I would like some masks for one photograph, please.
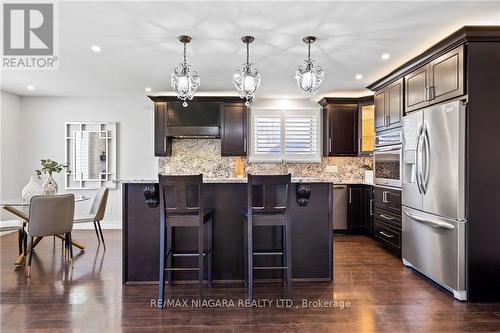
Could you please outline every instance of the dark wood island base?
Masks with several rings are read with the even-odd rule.
[[[293,281],[333,281],[332,218],[332,183],[292,183],[292,193],[289,204],[291,223],[291,235],[292,275]],[[157,183],[123,182],[123,284],[140,283],[157,283],[159,272],[160,209],[155,200]],[[213,282],[242,282],[244,271],[244,227],[243,213],[246,208],[246,183],[220,183],[204,183],[204,206],[215,209],[213,232]],[[255,248],[261,250],[278,250],[281,246],[281,230],[265,228],[260,231],[258,227],[254,232]],[[176,248],[180,251],[188,251],[194,249],[197,243],[197,235],[194,229],[176,232],[174,239]],[[196,272],[175,272],[174,282],[197,282]],[[261,271],[255,273],[255,279],[281,279],[281,272]],[[176,266],[184,266],[188,267],[196,265],[193,258],[176,258]],[[281,259],[264,257],[257,264],[272,265],[274,260]],[[305,207],[303,198],[304,186],[311,191],[309,199]]]

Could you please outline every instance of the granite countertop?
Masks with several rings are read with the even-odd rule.
[[[344,184],[358,184],[373,185],[375,184],[362,181],[344,181],[342,182],[337,179],[333,177],[292,177],[292,183],[321,183]],[[247,183],[247,177],[238,177],[218,178],[214,178],[204,177],[203,180],[204,183]],[[159,181],[156,179],[144,179],[138,178],[136,179],[121,179],[115,180],[115,182],[124,183],[156,183]]]

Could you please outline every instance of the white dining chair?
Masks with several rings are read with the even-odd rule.
[[[30,205],[29,220],[27,226],[27,235],[30,239],[28,263],[27,276],[30,277],[31,271],[31,266],[35,237],[41,237],[57,235],[65,235],[65,246],[66,254],[70,256],[73,267],[73,255],[71,241],[71,232],[73,227],[75,200],[73,194],[65,194],[63,195],[44,195],[32,197]]]
[[[90,210],[89,215],[81,217],[77,217],[74,221],[75,224],[82,223],[86,223],[93,222],[97,238],[99,243],[102,241],[104,248],[106,248],[100,223],[103,220],[106,208],[109,189],[105,187],[101,187],[97,192]]]

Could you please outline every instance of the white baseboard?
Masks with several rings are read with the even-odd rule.
[[[122,229],[122,225],[121,221],[101,221],[100,224],[101,225],[101,229]],[[90,222],[86,223],[82,223],[74,224],[73,226],[73,230],[94,230],[94,226],[93,222]]]
[[[121,221],[101,221],[101,227],[103,230],[112,229],[122,229],[122,225]],[[94,226],[92,222],[88,222],[90,223],[82,223],[74,224],[73,229],[74,230],[94,230]],[[10,233],[16,231],[8,231],[6,232],[0,232],[0,237]],[[0,223],[1,225],[1,220]]]

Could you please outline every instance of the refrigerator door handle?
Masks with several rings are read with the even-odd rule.
[[[453,229],[456,227],[452,224],[440,221],[416,216],[410,213],[406,210],[404,210],[404,214],[410,218],[418,222],[422,223],[427,224],[433,227],[444,228],[449,229]]]
[[[425,125],[423,132],[423,143],[425,158],[425,165],[423,177],[423,185],[424,193],[428,192],[427,191],[427,187],[429,179],[430,171],[430,148],[429,133],[426,126]]]
[[[420,194],[423,194],[422,183],[421,184],[422,179],[421,172],[422,165],[421,161],[422,157],[421,158],[422,153],[421,149],[422,133],[423,128],[421,127],[418,134],[417,139],[415,154],[415,163],[416,181],[418,190]]]

